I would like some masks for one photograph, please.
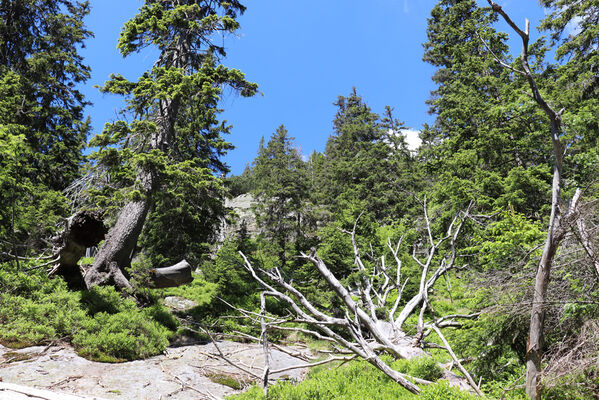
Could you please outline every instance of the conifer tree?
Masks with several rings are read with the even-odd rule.
[[[397,208],[409,194],[405,190],[400,183],[402,175],[409,174],[409,170],[402,168],[409,157],[401,133],[404,126],[392,116],[391,109],[387,109],[387,114],[383,120],[363,101],[354,88],[349,97],[340,96],[335,104],[339,108],[333,122],[334,132],[326,143],[324,166],[321,170],[324,175],[320,180],[321,192],[320,201],[324,204],[331,205],[333,212],[338,212],[352,203],[359,203],[361,208],[373,213],[380,220],[400,213]]]
[[[84,42],[91,34],[83,25],[83,19],[89,11],[88,1],[1,0],[0,5],[0,141],[2,145],[0,152],[0,202],[7,207],[0,207],[0,238],[10,238],[21,245],[17,248],[12,244],[8,246],[13,253],[21,253],[26,249],[43,245],[39,239],[50,234],[60,226],[59,221],[69,211],[64,197],[60,192],[78,177],[83,159],[82,151],[89,129],[89,123],[84,117],[83,110],[87,103],[76,86],[89,78],[89,70],[78,53]],[[0,249],[7,249],[5,242],[0,242]]]
[[[239,26],[236,17],[246,9],[239,1],[219,2],[200,0],[146,0],[138,14],[125,24],[118,43],[119,50],[125,56],[149,46],[157,47],[159,55],[154,65],[135,82],[129,81],[120,75],[114,75],[102,88],[103,92],[126,95],[128,105],[125,114],[131,119],[108,123],[102,133],[94,138],[91,144],[101,149],[93,156],[99,165],[113,180],[112,185],[120,188],[117,199],[123,204],[115,224],[110,231],[92,266],[85,274],[86,285],[111,284],[124,288],[129,284],[122,271],[130,262],[148,214],[153,213],[148,234],[159,250],[171,250],[166,259],[173,257],[173,251],[187,253],[186,245],[192,236],[197,243],[209,237],[221,212],[222,184],[214,175],[227,170],[219,157],[232,147],[221,137],[231,128],[218,118],[218,103],[224,87],[229,86],[246,96],[254,95],[257,85],[248,82],[240,71],[226,68],[218,63],[225,54],[224,47],[212,40],[215,34],[234,32]]]
[[[288,135],[287,130],[282,124],[276,131],[265,146],[262,138],[253,169],[254,188],[253,193],[257,196],[258,203],[255,210],[258,224],[266,237],[272,240],[276,245],[280,260],[284,262],[286,258],[285,253],[289,243],[301,237],[304,226],[303,213],[306,201],[308,197],[306,167],[299,152],[293,145],[294,138]]]
[[[487,8],[478,8],[474,0],[442,0],[432,9],[428,24],[428,41],[424,44],[425,52],[423,59],[437,68],[432,78],[437,85],[429,101],[430,110],[436,117],[434,125],[425,127],[423,134],[424,143],[422,154],[426,161],[429,173],[437,178],[436,195],[439,201],[447,201],[459,207],[475,199],[480,209],[490,211],[512,205],[516,210],[539,219],[543,217],[541,211],[549,202],[547,187],[551,179],[550,153],[551,145],[546,140],[544,128],[546,117],[523,93],[527,89],[526,82],[498,64],[492,55],[505,58],[508,50],[505,34],[496,32],[491,26],[497,17]],[[537,62],[542,63],[543,53],[540,42],[530,51],[537,56]]]

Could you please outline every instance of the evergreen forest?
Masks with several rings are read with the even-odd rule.
[[[154,57],[150,67],[132,80],[114,71],[97,90],[123,99],[123,109],[98,132],[93,132],[88,110],[94,107],[79,89],[92,72],[80,50],[93,35],[84,22],[92,5],[84,0],[0,0],[0,350],[0,384],[18,349],[62,343],[86,359],[104,363],[121,363],[166,354],[171,346],[232,342],[261,344],[264,362],[258,369],[239,366],[239,375],[212,377],[237,390],[230,399],[501,399],[562,400],[599,398],[599,3],[594,0],[538,0],[546,15],[537,26],[511,18],[516,2],[452,0],[432,1],[421,58],[433,68],[434,89],[426,101],[433,122],[409,128],[391,106],[375,111],[360,93],[360,81],[343,93],[330,93],[336,109],[324,150],[302,155],[301,132],[289,132],[284,123],[256,143],[257,155],[240,175],[233,175],[223,157],[235,147],[226,137],[234,128],[222,117],[224,92],[249,99],[260,94],[259,83],[227,64],[226,37],[238,34],[240,17],[251,4],[237,0],[143,0],[136,15],[122,26],[116,47],[125,59],[150,48]],[[293,353],[301,347],[303,368],[311,367],[303,379],[287,379],[270,364],[275,350]],[[419,129],[420,146],[408,144],[407,129]],[[531,41],[531,30],[539,30],[539,39]],[[172,307],[172,299],[192,306]]]

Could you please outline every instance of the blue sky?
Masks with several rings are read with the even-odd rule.
[[[414,130],[419,130],[424,122],[432,122],[425,103],[433,87],[431,79],[433,68],[422,62],[422,45],[426,40],[426,20],[436,0],[302,0],[247,0],[248,11],[240,18],[242,27],[237,36],[226,39],[228,56],[222,63],[229,67],[241,69],[249,80],[258,83],[261,94],[251,98],[243,98],[227,91],[223,97],[224,116],[234,127],[227,139],[237,147],[224,158],[235,174],[241,173],[245,165],[254,159],[261,136],[269,137],[279,125],[284,124],[304,154],[323,150],[328,137],[332,132],[332,121],[336,111],[333,103],[339,95],[348,95],[353,86],[375,112],[383,112],[385,105],[393,106],[396,116]],[[92,119],[94,133],[99,132],[106,121],[114,120],[121,103],[119,97],[101,94],[92,86],[102,84],[111,73],[120,73],[133,81],[155,61],[156,53],[150,49],[124,60],[115,48],[122,24],[144,3],[140,0],[91,0],[92,11],[85,21],[88,28],[94,32],[95,38],[89,39],[82,53],[92,70],[92,79],[81,89],[94,105],[87,110]],[[531,18],[533,28],[544,13],[536,0],[506,0],[500,2],[517,22],[523,22],[525,17]],[[514,50],[519,52],[519,42],[513,40]]]

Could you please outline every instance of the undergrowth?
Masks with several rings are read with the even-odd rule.
[[[277,400],[342,400],[369,399],[392,400],[473,400],[477,397],[475,397],[456,388],[450,387],[448,383],[442,380],[432,385],[422,387],[421,395],[415,395],[403,388],[384,374],[369,364],[363,361],[356,361],[334,368],[319,367],[312,369],[305,380],[299,383],[280,382],[270,387],[268,399]],[[259,400],[266,399],[260,386],[253,386],[248,392],[228,397],[233,400]],[[406,371],[422,371],[422,361],[414,361],[392,364],[396,369]],[[424,364],[429,365],[430,361],[426,360]]]
[[[10,347],[22,347],[48,343],[55,340],[71,341],[76,349],[81,355],[94,360],[113,362],[143,358],[161,353],[166,347],[173,332],[177,327],[177,323],[161,305],[157,303],[141,310],[131,298],[124,297],[111,287],[102,287],[82,292],[69,290],[61,278],[48,279],[44,271],[32,271],[25,273],[15,271],[9,264],[2,264],[0,270],[0,343]]]

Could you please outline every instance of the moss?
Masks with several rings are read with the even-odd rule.
[[[240,377],[223,373],[209,373],[205,375],[213,382],[222,385],[227,386],[235,390],[241,390],[251,384],[251,382],[240,378]]]
[[[28,360],[29,360],[33,357],[31,355],[27,353],[11,352],[7,352],[3,354],[4,361],[5,359],[4,363],[8,364],[10,363]]]

